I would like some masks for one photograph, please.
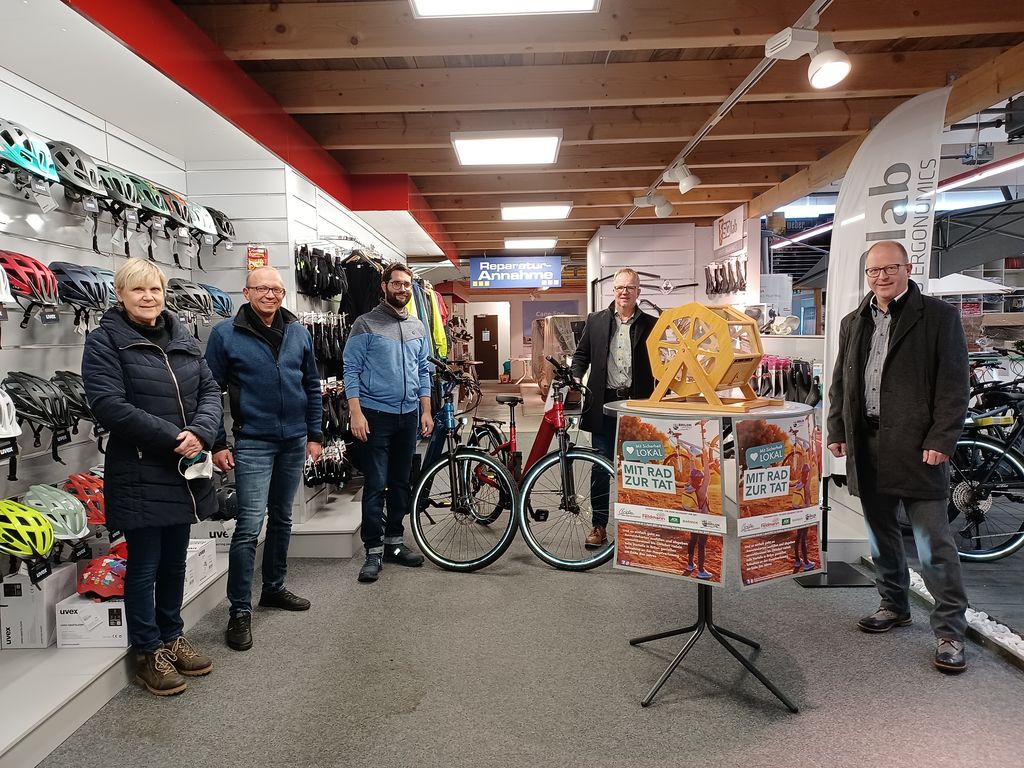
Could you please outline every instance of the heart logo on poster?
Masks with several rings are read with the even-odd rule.
[[[630,455],[632,455],[635,451],[634,447],[632,446],[628,446],[625,448],[625,452]]]

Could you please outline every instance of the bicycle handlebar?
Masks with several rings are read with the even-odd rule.
[[[548,355],[544,357],[553,367],[553,372],[555,377],[561,386],[580,391],[583,389],[583,385],[574,378],[570,368],[562,363],[552,356]]]

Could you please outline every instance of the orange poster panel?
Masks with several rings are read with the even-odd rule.
[[[722,585],[724,558],[724,541],[722,536],[657,526],[621,522],[617,524],[615,567],[644,572],[650,572],[690,579],[703,584]]]
[[[785,513],[800,509],[814,508],[818,506],[819,481],[819,459],[812,414],[788,419],[745,419],[736,421],[739,501],[739,518]]]
[[[752,536],[740,539],[740,565],[741,587],[745,589],[781,578],[786,578],[805,573],[814,573],[821,570],[821,558],[819,525],[814,525],[758,536]]]

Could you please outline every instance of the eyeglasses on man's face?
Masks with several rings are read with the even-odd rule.
[[[394,291],[407,291],[411,290],[412,286],[412,282],[402,281],[393,281],[388,282],[388,286]]]
[[[627,285],[623,286],[613,286],[614,293],[623,293],[627,294],[636,292],[638,290],[638,286],[634,285]]]
[[[283,287],[261,286],[248,287],[248,290],[260,296],[271,294],[276,297],[283,297],[286,291]]]
[[[903,264],[891,264],[880,267],[870,267],[865,269],[865,274],[869,277],[873,278],[878,277],[883,270],[888,275],[895,275],[907,266],[904,262]]]

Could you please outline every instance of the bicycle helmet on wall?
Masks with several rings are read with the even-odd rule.
[[[214,220],[208,209],[196,203],[188,202],[187,207],[191,224],[191,229],[200,233],[216,236],[218,233]]]
[[[118,169],[97,161],[97,168],[101,179],[108,193],[109,198],[114,202],[124,206],[135,208],[141,208],[141,202],[136,189],[126,174]]]
[[[206,209],[212,217],[216,229],[216,233],[221,240],[226,240],[233,241],[236,236],[234,227],[232,221],[223,213],[207,206]]]
[[[103,599],[119,598],[124,596],[124,576],[126,568],[126,561],[122,559],[108,556],[103,556],[90,561],[79,578],[77,589],[78,594],[86,596],[94,596]]]
[[[168,279],[165,295],[165,301],[168,308],[176,312],[188,312],[208,316],[212,314],[212,302],[210,294],[193,282],[179,278]]]
[[[4,389],[0,388],[0,440],[19,437],[22,431],[17,419],[17,412],[13,401],[8,393]]]
[[[75,428],[79,420],[95,421],[88,403],[84,387],[84,380],[80,374],[70,371],[56,371],[50,381],[59,389],[66,399],[68,410]]]
[[[46,265],[29,256],[11,251],[0,250],[0,264],[8,277],[11,290],[15,297],[27,298],[34,304],[58,306],[59,302],[58,288],[56,278]]]
[[[0,499],[0,552],[22,559],[44,558],[52,549],[54,541],[53,529],[49,521],[36,510],[9,499]]]
[[[103,312],[109,307],[106,282],[89,267],[66,262],[51,262],[49,267],[57,280],[59,299],[75,309],[75,325],[79,324],[83,318],[88,323],[89,311]]]
[[[73,495],[49,485],[37,484],[29,487],[23,498],[24,504],[34,509],[51,523],[54,539],[61,541],[76,541],[89,535],[87,517],[83,505]]]
[[[79,199],[83,193],[100,197],[107,197],[108,193],[99,173],[95,160],[85,152],[66,142],[54,141],[47,143],[59,178],[65,189],[65,195],[72,199]]]
[[[0,304],[11,303],[15,303],[15,299],[12,293],[9,279],[6,270],[0,267]]]
[[[129,173],[126,175],[134,187],[138,195],[142,209],[154,214],[165,217],[169,215],[169,209],[162,195],[157,187],[151,182],[139,176]]]
[[[58,182],[59,178],[49,149],[44,141],[19,124],[0,117],[0,164],[24,170],[49,182]]]
[[[167,217],[177,225],[188,228],[191,227],[187,199],[176,193],[161,187],[157,187],[168,209]]]
[[[69,476],[63,486],[65,491],[75,497],[84,507],[86,514],[87,522],[92,525],[105,525],[105,507],[103,489],[103,479],[88,473],[76,473]]]
[[[114,283],[114,273],[112,270],[98,267],[92,267],[92,271],[96,274],[99,279],[103,280],[106,286],[107,290],[108,306],[113,307],[118,305],[118,301],[115,290]]]
[[[208,284],[199,284],[210,296],[212,309],[216,314],[222,317],[227,318],[231,317],[234,311],[233,300],[229,294],[220,289]]]
[[[62,392],[51,382],[34,375],[18,371],[10,371],[0,386],[6,390],[14,403],[18,417],[29,422],[34,435],[36,448],[41,445],[40,436],[42,428],[48,428],[56,434],[51,442],[52,456],[58,462],[56,435],[57,431],[68,430],[72,426],[66,400]]]

